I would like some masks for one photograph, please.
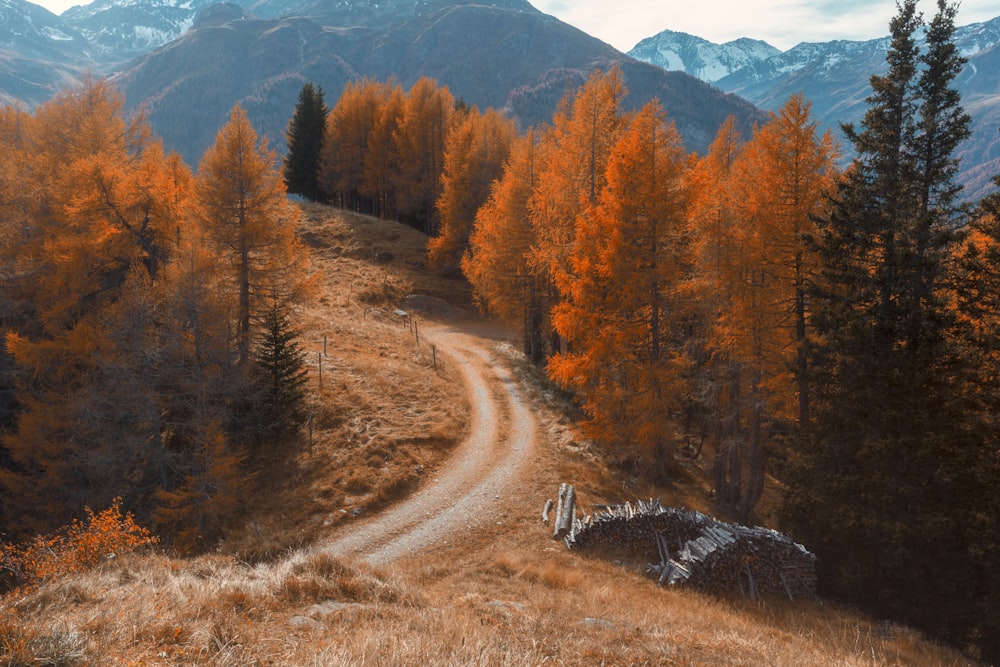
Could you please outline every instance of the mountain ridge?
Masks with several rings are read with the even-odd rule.
[[[867,108],[866,99],[870,92],[870,75],[885,73],[885,56],[889,46],[888,36],[863,41],[835,40],[828,42],[803,42],[785,51],[747,62],[710,81],[725,92],[739,95],[765,110],[777,111],[793,93],[801,93],[811,102],[813,115],[823,127],[841,138],[840,123],[858,123]],[[964,106],[972,117],[972,137],[957,150],[963,164],[958,179],[965,187],[968,198],[979,199],[992,189],[992,176],[1000,173],[1000,142],[996,130],[1000,121],[1000,17],[991,20],[957,27],[955,37],[956,46],[969,61],[955,82]],[[665,31],[641,41],[629,54],[661,67],[663,63],[693,74],[700,71],[705,54],[721,63],[732,49],[693,36]],[[699,57],[693,57],[685,45],[699,39]]]
[[[604,42],[539,11],[525,0],[384,0],[375,4],[348,0],[234,0],[235,4],[220,7],[207,0],[99,0],[67,10],[59,21],[78,34],[87,51],[79,67],[40,91],[5,83],[0,58],[0,94],[32,106],[50,97],[60,86],[83,77],[82,67],[110,77],[124,94],[128,110],[143,109],[168,148],[178,150],[189,163],[196,163],[235,102],[244,106],[253,122],[279,151],[284,148],[284,131],[302,84],[314,81],[334,100],[349,81],[364,77],[398,81],[405,89],[422,76],[433,78],[472,105],[503,109],[523,127],[549,121],[561,98],[597,69],[620,65],[631,93],[624,103],[633,109],[658,96],[690,149],[703,151],[724,119],[732,113],[746,131],[765,117],[750,102],[721,92],[686,74],[670,73],[627,56]],[[31,80],[32,75],[24,75],[33,61],[11,61],[10,80]],[[5,0],[27,6],[26,0]]]
[[[206,27],[196,22],[183,36],[130,62],[113,77],[132,109],[142,105],[155,129],[189,161],[196,161],[235,101],[243,105],[254,124],[279,147],[297,95],[305,81],[317,83],[334,99],[348,82],[363,77],[397,81],[406,89],[422,76],[432,77],[472,105],[503,109],[523,127],[549,121],[564,93],[581,84],[594,69],[620,64],[631,93],[625,104],[632,109],[659,96],[690,149],[704,150],[727,115],[734,114],[746,131],[765,117],[742,98],[727,95],[688,75],[668,72],[628,57],[603,42],[537,10],[522,0],[495,2],[450,2],[438,0],[417,4],[395,21],[380,13],[355,12],[344,2],[323,14],[265,18],[253,13]]]

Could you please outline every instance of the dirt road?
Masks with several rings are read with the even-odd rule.
[[[357,558],[378,566],[437,544],[443,544],[458,533],[470,531],[488,521],[495,521],[504,504],[509,504],[534,442],[536,430],[535,420],[509,373],[490,352],[492,341],[462,327],[439,326],[423,330],[424,337],[435,344],[439,354],[447,355],[461,370],[471,403],[470,434],[458,447],[451,458],[422,489],[399,504],[369,519],[344,526],[333,539],[317,546],[315,550],[340,556]]]

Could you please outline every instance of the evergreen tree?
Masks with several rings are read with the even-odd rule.
[[[256,356],[258,378],[260,383],[256,417],[260,426],[260,437],[265,442],[272,440],[283,440],[295,435],[306,418],[305,389],[308,374],[305,364],[304,355],[297,342],[298,332],[294,330],[284,309],[276,302],[265,316]]]
[[[313,201],[321,200],[323,195],[318,183],[318,175],[326,117],[328,112],[321,87],[314,87],[312,83],[306,83],[301,90],[287,133],[288,153],[284,160],[284,180],[288,193],[299,194]]]
[[[887,74],[873,77],[869,106],[860,129],[844,128],[858,155],[835,196],[830,214],[819,220],[817,247],[822,266],[812,296],[816,336],[810,368],[814,413],[793,453],[788,472],[785,517],[796,536],[818,553],[822,583],[831,593],[952,640],[972,640],[978,554],[974,553],[975,494],[983,490],[977,476],[983,445],[965,371],[970,363],[959,340],[949,259],[956,252],[963,211],[955,204],[954,149],[968,134],[968,122],[952,85],[962,63],[953,46],[955,8],[940,1],[922,55],[915,40],[922,23],[914,0],[902,0],[892,24]]]

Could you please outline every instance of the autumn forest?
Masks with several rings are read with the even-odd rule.
[[[969,121],[952,86],[963,62],[953,43],[957,7],[940,0],[935,16],[924,22],[913,0],[900,1],[885,75],[874,76],[865,120],[843,129],[849,146],[818,130],[807,99],[797,94],[747,137],[726,121],[705,155],[690,154],[657,101],[635,111],[623,108],[628,83],[618,68],[595,72],[581,89],[568,93],[549,124],[526,130],[492,109],[481,111],[427,78],[405,91],[396,82],[356,81],[327,109],[323,90],[306,83],[289,123],[287,156],[280,163],[237,106],[195,171],[161,146],[142,117],[125,119],[122,99],[109,83],[97,79],[29,111],[0,109],[0,304],[5,345],[0,362],[0,532],[16,539],[66,526],[82,507],[109,507],[117,499],[177,551],[202,551],[223,533],[240,504],[243,483],[261,449],[286,447],[300,436],[305,372],[294,325],[295,304],[314,289],[289,194],[408,224],[428,234],[426,270],[466,277],[479,308],[519,331],[525,356],[579,405],[586,434],[618,459],[668,483],[680,460],[707,457],[716,509],[735,520],[751,521],[767,487],[781,490],[781,527],[818,554],[823,593],[922,629],[990,660],[1000,659],[1000,447],[996,425],[1000,394],[1000,192],[969,203],[955,184],[955,149],[969,134]]]

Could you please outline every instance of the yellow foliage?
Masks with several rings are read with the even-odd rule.
[[[48,536],[37,536],[34,540],[21,544],[0,544],[0,566],[15,576],[23,587],[30,587],[71,574],[88,570],[108,559],[118,557],[158,543],[160,539],[145,528],[136,524],[131,513],[122,514],[120,498],[115,498],[110,507],[96,514],[87,507],[87,521],[75,520],[68,526]]]

